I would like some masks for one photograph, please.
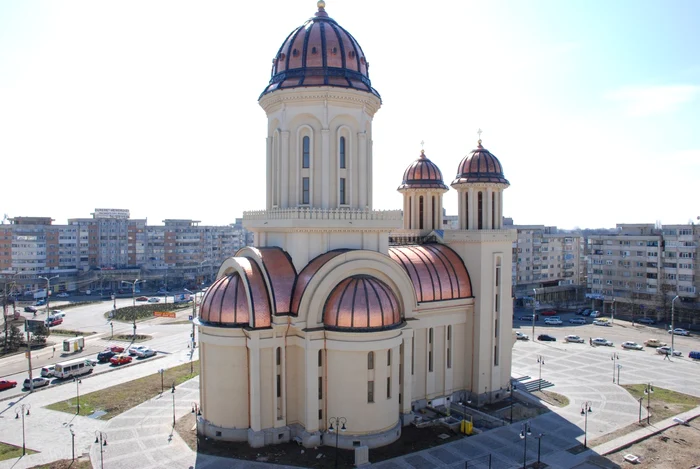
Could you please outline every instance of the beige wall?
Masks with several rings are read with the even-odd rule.
[[[210,391],[206,393],[206,402],[203,398],[202,405],[203,417],[214,425],[227,428],[245,428],[249,427],[248,384],[248,367],[247,356],[245,347],[229,347],[204,343],[200,334],[200,345],[206,358],[201,364],[202,368],[203,386]]]

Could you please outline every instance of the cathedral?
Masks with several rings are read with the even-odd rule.
[[[199,331],[201,410],[198,428],[200,435],[219,440],[246,441],[254,448],[294,440],[308,447],[339,444],[341,448],[384,446],[400,438],[402,427],[411,424],[418,409],[467,399],[477,406],[505,398],[511,371],[512,333],[511,254],[516,231],[503,228],[503,192],[509,185],[498,159],[479,143],[459,163],[452,185],[458,198],[458,229],[442,229],[443,196],[449,190],[438,167],[423,152],[406,168],[397,190],[403,195],[403,210],[379,211],[372,209],[373,164],[372,121],[383,102],[369,80],[367,56],[354,37],[327,14],[323,0],[313,16],[287,36],[273,59],[271,78],[258,100],[267,116],[266,161],[266,200],[264,209],[244,213],[244,226],[255,233],[255,247],[243,248],[221,265],[217,278],[204,296],[196,322]]]

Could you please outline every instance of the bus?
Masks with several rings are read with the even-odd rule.
[[[56,364],[54,374],[56,378],[64,379],[92,373],[93,369],[93,365],[89,360],[82,358]]]

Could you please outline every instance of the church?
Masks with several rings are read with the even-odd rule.
[[[403,199],[403,210],[379,211],[372,209],[373,164],[372,121],[382,104],[380,94],[371,84],[366,55],[354,37],[326,13],[324,1],[318,1],[316,14],[288,35],[274,57],[271,78],[258,100],[267,116],[266,161],[266,199],[264,209],[244,213],[244,226],[255,233],[255,247],[244,247],[220,266],[217,278],[203,298],[197,319],[201,365],[199,434],[213,439],[248,442],[253,448],[294,440],[308,447],[326,445],[379,447],[396,441],[419,409],[467,399],[477,406],[505,398],[510,379],[513,342],[511,280],[513,231],[503,228],[503,192],[509,185],[498,159],[479,143],[459,163],[451,187],[457,192],[459,229],[442,230],[443,197],[449,190],[438,167],[423,152],[395,179]]]

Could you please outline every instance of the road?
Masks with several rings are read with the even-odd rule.
[[[55,352],[53,344],[32,353],[32,376],[39,376],[42,367],[56,363],[82,357],[96,358],[97,354],[111,344],[117,344],[127,348],[131,342],[125,341],[111,340],[112,335],[133,335],[133,324],[113,321],[111,327],[104,315],[113,309],[113,300],[105,300],[87,305],[61,309],[68,302],[62,301],[52,301],[50,310],[61,310],[65,312],[64,323],[56,327],[65,330],[77,330],[92,334],[86,337],[83,352],[66,353],[62,352],[62,341],[70,336],[56,334],[49,336],[48,343],[55,343]],[[134,366],[164,355],[180,354],[189,351],[191,324],[184,323],[176,324],[171,323],[187,320],[192,313],[191,308],[177,311],[177,319],[158,318],[137,322],[136,334],[150,335],[153,338],[141,343],[157,351],[157,356],[143,360],[133,360]],[[18,387],[0,392],[0,400],[26,393],[21,389],[23,381],[28,377],[28,361],[24,352],[0,359],[0,378],[18,381]],[[112,365],[99,363],[92,374],[97,374],[113,370]],[[42,319],[46,317],[45,311],[41,311],[35,316],[31,313],[21,313],[28,319]],[[117,308],[132,305],[132,299],[116,299]],[[53,379],[51,386],[63,384],[61,380]],[[131,367],[120,367],[126,369]]]

